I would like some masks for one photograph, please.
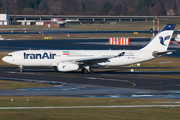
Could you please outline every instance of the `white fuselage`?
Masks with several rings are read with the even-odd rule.
[[[152,54],[153,51],[132,50],[131,50],[25,50],[21,51],[18,51],[10,53],[6,56],[3,59],[3,61],[14,65],[25,66],[55,66],[58,64],[56,63],[61,63],[65,61],[67,62],[68,61],[73,62],[73,60],[80,59],[92,58],[103,57],[111,57],[116,56],[121,53],[124,52],[125,52],[124,56],[117,57],[111,58],[107,61],[105,62],[97,63],[97,65],[102,66],[115,66],[126,65],[134,63],[136,63],[149,60],[154,58]]]

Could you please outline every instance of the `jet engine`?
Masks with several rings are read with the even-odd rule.
[[[78,70],[79,69],[79,65],[69,62],[66,62],[62,63],[58,63],[57,66],[57,70],[60,71],[71,71]]]
[[[180,42],[180,34],[178,34],[176,38],[175,36],[175,41]]]

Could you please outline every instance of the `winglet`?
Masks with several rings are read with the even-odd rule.
[[[121,53],[116,57],[124,56],[125,52],[121,52],[123,53]]]

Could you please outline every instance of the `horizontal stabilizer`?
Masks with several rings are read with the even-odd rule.
[[[162,52],[154,51],[153,54],[154,57],[157,57],[168,54],[172,54],[172,52],[176,51],[174,50],[170,51],[166,51]]]

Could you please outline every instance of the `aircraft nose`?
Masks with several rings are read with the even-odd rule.
[[[3,57],[2,59],[5,63],[6,61],[6,57]]]

